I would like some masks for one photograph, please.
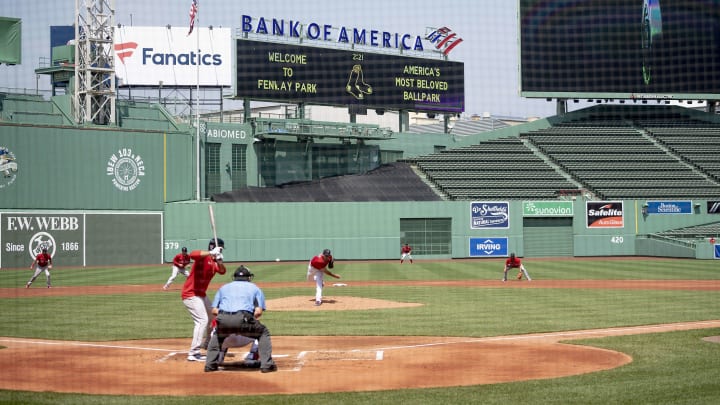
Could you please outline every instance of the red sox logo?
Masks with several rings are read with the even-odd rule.
[[[117,56],[123,64],[126,57],[131,57],[138,44],[135,42],[126,42],[113,45]]]
[[[29,243],[29,247],[28,251],[30,255],[33,259],[39,254],[41,253],[43,248],[46,248],[51,257],[54,257],[56,249],[56,244],[55,240],[52,235],[46,232],[38,232],[32,236]]]

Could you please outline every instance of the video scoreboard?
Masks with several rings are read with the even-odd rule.
[[[355,106],[380,109],[459,113],[464,112],[464,63],[351,50],[314,47],[292,44],[236,39],[236,71],[235,98],[340,106]]]
[[[720,95],[720,2],[704,0],[572,0],[545,1],[541,0],[520,0],[521,96],[582,98],[604,93],[605,98],[647,98],[712,99]]]

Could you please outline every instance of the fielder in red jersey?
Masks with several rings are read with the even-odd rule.
[[[51,288],[51,280],[50,269],[52,269],[52,258],[48,251],[47,247],[43,247],[41,253],[38,254],[31,264],[30,268],[36,270],[31,278],[26,284],[25,288],[29,288],[31,285],[42,272],[45,272],[46,278],[46,282],[47,288]]]
[[[511,253],[510,257],[505,261],[503,280],[502,278],[503,282],[507,281],[507,272],[512,268],[518,268],[519,272],[517,278],[519,280],[523,279],[522,278],[523,273],[529,282],[532,280],[529,275],[527,271],[519,258],[516,257],[515,253]]]
[[[401,251],[401,257],[400,262],[402,264],[406,258],[409,260],[411,264],[413,263],[413,259],[411,254],[412,248],[406,243],[402,246]]]
[[[187,267],[190,263],[191,259],[187,252],[187,247],[182,247],[181,253],[178,253],[173,259],[172,271],[171,275],[163,287],[164,290],[167,290],[177,276],[178,274],[182,274],[186,277],[188,277],[190,273]]]

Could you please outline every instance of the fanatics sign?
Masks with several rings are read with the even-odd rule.
[[[201,86],[228,87],[232,85],[232,71],[231,30],[227,28],[198,28],[189,36],[185,27],[123,27],[115,28],[114,46],[116,75],[120,85],[147,86]]]

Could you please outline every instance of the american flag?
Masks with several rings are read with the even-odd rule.
[[[189,36],[192,32],[194,28],[195,19],[198,11],[198,5],[197,0],[193,0],[190,9],[189,14],[190,18],[189,31],[187,35]]]

